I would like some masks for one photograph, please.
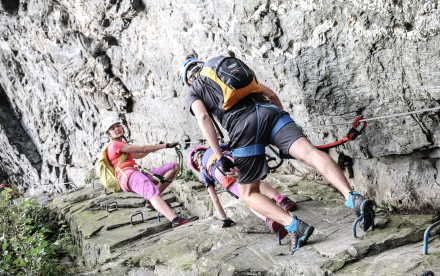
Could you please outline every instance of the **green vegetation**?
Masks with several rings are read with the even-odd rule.
[[[27,199],[16,205],[8,191],[3,191],[0,196],[0,244],[1,248],[0,265],[0,275],[65,275],[66,271],[61,267],[57,257],[61,252],[65,252],[72,249],[71,237],[66,228],[66,225],[58,226],[49,224],[49,209],[40,206],[34,199]]]
[[[394,211],[395,210],[394,206],[390,205],[392,204],[383,205],[385,204],[380,204],[380,206],[375,209],[375,213],[383,212],[388,213],[390,213]]]
[[[185,182],[192,181],[197,181],[197,178],[194,176],[192,171],[190,170],[182,170],[182,174],[178,177],[175,178],[179,179],[183,179]]]

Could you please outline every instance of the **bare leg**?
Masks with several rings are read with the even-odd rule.
[[[150,201],[155,209],[163,215],[170,221],[177,217],[176,215],[165,201],[159,196],[156,196],[152,198],[151,197]]]
[[[172,180],[176,177],[175,176],[179,169],[179,167],[177,163],[175,163],[172,168],[172,169],[167,172],[163,175],[164,178],[171,181]],[[165,182],[163,183],[159,183],[156,185],[160,193],[161,194],[170,184],[170,182]]]
[[[289,214],[279,207],[270,199],[267,196],[260,194],[260,181],[249,184],[240,184],[239,189],[242,200],[252,209],[260,214],[280,223],[283,225],[290,225],[293,218]]]
[[[210,185],[209,185],[207,189],[210,196],[212,200],[217,213],[221,218],[222,220],[226,220],[227,218],[227,216],[220,202],[217,194],[214,187]]]
[[[257,217],[261,219],[265,222],[266,222],[265,219],[265,217],[257,212],[251,208],[249,208]]]
[[[301,137],[294,142],[289,149],[289,154],[293,157],[302,162],[317,169],[333,186],[341,192],[346,199],[348,198],[348,195],[352,190],[347,181],[342,171],[333,159],[327,154],[315,148],[305,137]]]
[[[260,181],[260,189],[262,193],[266,195],[266,196],[270,198],[274,198],[277,194],[278,192],[270,185],[265,181],[261,180]]]

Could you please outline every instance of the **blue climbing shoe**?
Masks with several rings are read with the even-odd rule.
[[[356,225],[359,221],[360,227],[363,231],[367,231],[370,227],[374,228],[374,218],[375,216],[373,208],[373,202],[367,198],[355,192],[350,192],[347,201],[345,205],[351,209],[352,209],[357,218],[353,226],[354,234],[356,237],[355,230]]]
[[[305,245],[312,234],[314,230],[314,227],[306,223],[299,219],[295,216],[291,225],[285,226],[285,227],[288,232],[291,239],[291,248],[292,255],[301,247]]]
[[[277,237],[278,243],[280,245],[281,245],[281,241],[287,234],[287,230],[279,223],[268,218],[267,217],[266,223],[273,233],[275,233]]]

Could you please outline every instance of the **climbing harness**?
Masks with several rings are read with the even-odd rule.
[[[278,118],[271,132],[269,141],[272,141],[276,133],[286,124],[293,121],[287,114],[282,114],[282,111],[276,106],[272,104],[268,105],[262,104],[258,102],[255,102],[256,113],[257,117],[257,131],[255,140],[255,144],[248,146],[240,148],[233,149],[233,157],[248,157],[260,155],[264,154],[266,145],[263,143],[258,143],[258,140],[260,128],[260,123],[259,106],[266,107],[275,107],[278,112]]]
[[[258,140],[260,124],[259,119],[260,119],[258,107],[260,106],[265,107],[275,107],[279,114],[279,116],[272,129],[270,135],[269,142],[272,143],[275,136],[280,129],[287,124],[293,122],[292,118],[287,114],[282,114],[282,112],[277,106],[273,105],[266,105],[256,102],[257,126],[257,132],[256,137],[255,144],[247,147],[239,148],[233,150],[233,157],[247,157],[259,155],[264,154],[266,145],[262,143],[258,144]],[[321,149],[327,149],[335,147],[340,145],[348,141],[355,140],[362,132],[366,128],[367,124],[364,120],[361,125],[360,121],[364,118],[361,115],[360,117],[356,118],[352,125],[352,127],[349,131],[345,137],[335,142],[314,147]],[[276,150],[272,147],[269,148],[275,156],[279,158],[280,162],[281,163],[284,156],[276,152]],[[282,164],[277,164],[270,170],[274,170]],[[274,157],[269,157],[267,161],[272,161]],[[286,155],[285,157],[292,158]]]
[[[428,239],[430,232],[433,228],[438,226],[440,225],[440,221],[438,221],[436,222],[427,228],[424,234],[424,246],[423,253],[424,255],[428,254]]]
[[[268,145],[268,147],[270,151],[268,154],[266,151],[265,156],[266,154],[266,160],[268,164],[268,166],[271,172],[273,172],[277,169],[283,164],[284,160],[284,159],[277,150],[272,147],[272,145]]]

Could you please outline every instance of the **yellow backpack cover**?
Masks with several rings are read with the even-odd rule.
[[[113,166],[110,161],[108,157],[108,147],[111,143],[110,141],[104,148],[104,149],[99,155],[97,164],[98,166],[98,173],[101,184],[108,189],[114,192],[123,192],[119,184],[119,181]],[[127,153],[121,153],[121,154],[118,160],[118,168],[121,163],[125,161],[128,155]]]

